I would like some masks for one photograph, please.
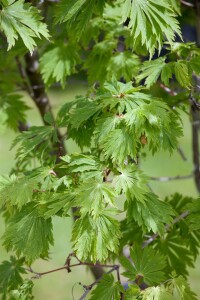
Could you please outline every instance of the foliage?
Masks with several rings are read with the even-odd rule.
[[[2,238],[5,249],[16,255],[0,264],[0,290],[3,300],[9,299],[28,300],[34,298],[32,291],[35,278],[65,268],[69,273],[73,267],[82,265],[105,268],[105,274],[85,288],[85,294],[90,300],[119,299],[159,300],[198,299],[187,283],[188,267],[193,267],[199,252],[200,243],[199,200],[175,194],[164,199],[155,194],[150,185],[150,179],[143,172],[140,161],[165,150],[170,154],[179,150],[180,139],[183,135],[182,110],[191,116],[194,131],[199,123],[198,113],[200,62],[200,51],[196,42],[183,42],[181,27],[186,22],[184,9],[179,0],[116,0],[76,0],[46,1],[0,0],[0,108],[1,126],[8,127],[18,133],[10,147],[16,149],[16,165],[10,173],[0,176],[0,209],[7,225]],[[50,259],[49,250],[54,241],[52,219],[56,216],[69,219],[72,210],[74,219],[71,232],[73,255],[79,262],[75,265],[69,258],[64,266],[41,274],[33,271],[31,265],[38,259]],[[87,93],[68,100],[57,110],[52,107],[48,95],[48,89],[55,85],[63,89],[73,75],[75,79],[87,80],[90,86]],[[29,107],[24,100],[22,90],[29,94],[39,111],[43,124],[39,126],[28,125],[26,113]],[[199,153],[194,149],[194,175],[198,188],[199,174]],[[72,139],[78,150],[68,149]],[[25,276],[27,272],[36,273],[31,280]],[[128,284],[122,285],[121,274],[128,280]],[[193,8],[191,22],[198,7]]]

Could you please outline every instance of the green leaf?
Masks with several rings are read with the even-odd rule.
[[[119,239],[121,235],[119,228],[119,222],[111,217],[109,214],[109,210],[108,209],[104,211],[99,211],[99,215],[95,218],[94,218],[89,214],[76,220],[73,230],[72,235],[73,248],[76,254],[80,260],[84,261],[89,259],[93,262],[100,261],[105,261],[108,257],[110,253],[117,253],[119,245]]]
[[[70,124],[72,128],[76,128],[77,129],[82,126],[83,126],[85,122],[89,120],[89,118],[90,118],[96,114],[98,114],[102,106],[98,105],[97,101],[93,101],[93,100],[88,98],[88,99],[84,97],[78,99],[76,107],[71,109],[69,117],[70,117]]]
[[[100,210],[104,207],[105,207],[105,204],[109,204],[112,208],[116,205],[114,200],[116,196],[114,190],[109,183],[100,181],[101,180],[95,179],[91,179],[87,181],[84,181],[82,185],[78,188],[77,192],[76,201],[76,205],[81,207],[81,212],[83,216],[89,212],[94,218],[98,215]]]
[[[176,13],[180,15],[181,13],[181,4],[179,0],[171,0],[169,1],[172,8]]]
[[[90,54],[86,59],[84,67],[88,69],[88,79],[89,83],[93,83],[97,81],[101,83],[105,82],[106,78],[106,75],[109,79],[110,76],[115,75],[112,71],[109,76],[109,70],[113,69],[112,68],[114,57],[112,59],[114,49],[116,49],[117,45],[117,41],[115,40],[110,40],[110,38],[105,40],[104,40],[94,45],[94,46]],[[108,70],[108,74],[107,76],[106,74],[106,70]],[[132,65],[134,61],[132,59]],[[115,67],[116,71],[117,67]],[[132,57],[133,59],[133,54]]]
[[[132,158],[136,158],[137,153],[136,150],[136,140],[131,136],[131,132],[124,126],[122,127],[114,130],[109,133],[105,139],[103,145],[104,154],[106,158],[111,158],[113,162],[115,161],[119,162],[122,166],[129,155]],[[101,145],[100,143],[100,147],[101,149]]]
[[[170,247],[176,244],[179,244],[180,239],[181,246],[185,248],[182,254],[187,253],[187,255],[190,259],[188,261],[187,257],[184,258],[172,265],[177,266],[177,268],[173,267],[178,274],[187,274],[187,271],[185,269],[186,265],[191,265],[191,260],[196,259],[199,253],[200,239],[200,230],[198,229],[199,225],[196,228],[192,226],[192,220],[196,220],[198,225],[199,223],[199,211],[197,210],[196,216],[192,214],[192,210],[196,211],[196,204],[198,204],[198,200],[196,200],[191,197],[185,197],[177,193],[176,193],[169,198],[165,200],[171,205],[173,209],[176,213],[176,216],[180,219],[173,227],[168,233],[171,237],[164,236],[169,239],[169,243],[172,236],[177,237],[177,242],[173,241],[172,240],[171,245],[163,245],[163,250],[166,246],[166,249],[170,249]],[[177,258],[181,258],[183,257],[179,252],[178,246],[176,250],[175,247],[171,252],[176,255]],[[173,261],[173,258],[170,258],[170,261]],[[184,266],[183,270],[181,266]],[[181,240],[185,242],[181,242]]]
[[[124,166],[124,168],[120,169],[119,170],[120,174],[115,176],[114,175],[113,181],[112,183],[115,188],[115,189],[118,194],[124,193],[129,200],[130,198],[135,197],[137,200],[143,202],[146,198],[146,193],[150,190],[147,186],[147,177],[139,170],[137,170],[136,166],[132,165],[133,166]]]
[[[158,249],[167,259],[167,271],[169,274],[172,270],[176,271],[178,275],[183,274],[184,274],[185,277],[188,274],[187,267],[194,267],[193,261],[192,254],[188,248],[183,241],[183,239],[180,235],[175,232],[177,231],[174,231],[167,233],[167,235],[162,237],[160,240],[155,242],[155,249]]]
[[[139,81],[139,82],[145,78],[145,85],[149,88],[157,81],[163,69],[166,65],[166,62],[165,64],[166,57],[161,57],[157,59],[152,61],[146,61],[143,65],[141,69],[140,67],[141,74],[137,76],[137,81]]]
[[[200,56],[195,56],[197,57],[194,57],[190,60],[189,65],[192,69],[197,75],[200,75]]]
[[[78,48],[76,44],[70,43],[71,44],[67,44],[61,43],[63,44],[58,44],[51,49],[45,52],[41,57],[40,62],[42,78],[47,85],[48,86],[55,82],[60,82],[63,88],[65,87],[66,79],[66,77],[76,72],[76,66],[79,62],[80,60],[78,52]]]
[[[12,205],[16,205],[20,208],[26,203],[31,201],[32,200],[33,190],[35,186],[34,182],[30,180],[26,177],[16,178],[13,174],[11,177],[5,176],[6,177],[1,176],[0,179],[0,207],[1,207],[6,203]]]
[[[127,277],[132,281],[134,280],[139,281],[141,280],[148,284],[152,285],[153,284],[159,283],[165,279],[165,276],[163,271],[166,265],[166,260],[164,256],[158,252],[157,252],[151,248],[146,248],[142,250],[140,246],[135,245],[130,251],[130,255],[133,262],[133,265],[127,258],[123,257],[121,259],[121,264],[128,270],[122,274]]]
[[[43,192],[51,190],[56,184],[58,179],[56,178],[56,174],[53,169],[49,166],[42,166],[44,167],[39,167],[32,170],[26,172],[26,176],[29,181],[34,183],[39,189],[39,190]]]
[[[28,264],[30,264],[36,259],[40,257],[46,258],[48,255],[49,245],[53,244],[52,229],[51,219],[46,220],[40,216],[35,204],[32,203],[25,206],[10,219],[7,227],[5,232],[3,236],[3,244],[7,250],[11,250],[15,251],[19,255],[23,255],[25,258]]]
[[[30,108],[21,100],[22,98],[22,96],[17,94],[11,94],[7,93],[0,96],[0,110],[2,110],[6,115],[5,124],[9,127],[15,131],[18,131],[20,122],[22,123],[26,123],[26,111]]]
[[[161,80],[164,84],[168,86],[169,84],[169,80],[170,78],[171,80],[174,67],[172,62],[167,63],[165,62],[166,58],[166,57],[160,57],[160,58],[150,61],[145,61],[142,67],[140,70],[141,73],[136,77],[137,81],[140,81],[146,78],[145,81],[145,85],[149,88],[155,83],[156,83],[159,77],[161,76]]]
[[[94,12],[96,12],[102,14],[103,12],[104,6],[105,4],[105,0],[97,0],[99,1],[93,0],[63,0],[58,3],[57,7],[56,16],[55,21],[56,19],[56,23],[61,23],[66,22],[67,29],[79,37],[80,37],[86,26],[92,17]]]
[[[51,161],[55,159],[53,155],[49,156],[50,150],[51,148],[52,150],[52,143],[57,142],[58,142],[57,132],[55,127],[53,126],[32,126],[28,131],[24,132],[17,136],[13,142],[11,149],[17,145],[18,144],[20,144],[16,155],[18,161],[21,162],[27,160],[29,161],[32,156],[37,158],[41,160],[46,160],[47,162],[50,158]]]
[[[73,193],[65,192],[61,192],[63,193],[43,193],[39,196],[38,203],[38,208],[44,218],[47,219],[54,215],[68,216],[68,212],[70,209],[74,204],[74,199],[75,197]]]
[[[136,55],[128,51],[123,51],[125,52],[118,52],[113,55],[110,59],[108,63],[107,70],[107,76],[104,75],[104,78],[108,80],[113,78],[111,77],[115,76],[119,81],[122,77],[123,78],[128,82],[134,78],[137,75],[140,63],[139,57]]]
[[[97,171],[100,167],[101,169],[101,164],[98,158],[91,155],[80,154],[78,153],[73,153],[70,158],[69,168],[70,167],[71,167],[71,171],[74,172],[81,172]]]
[[[3,293],[3,300],[6,299],[6,294],[12,290],[17,288],[18,286],[22,284],[23,280],[21,275],[25,274],[26,272],[23,266],[24,262],[24,258],[17,259],[13,256],[11,256],[10,259],[10,261],[3,261],[0,265],[0,293]]]
[[[141,292],[142,296],[142,300],[175,300],[175,299],[169,290],[168,290],[163,286],[158,286],[156,287],[149,287],[143,291]]]
[[[114,81],[111,83],[107,83],[104,85],[104,89],[99,90],[96,101],[101,103],[103,111],[99,118],[97,115],[97,120],[94,132],[95,137],[100,149],[102,149],[105,157],[118,162],[118,164],[123,165],[127,158],[137,159],[137,154],[142,147],[148,147],[153,154],[161,148],[170,152],[177,147],[178,143],[177,138],[182,135],[182,128],[181,128],[179,115],[171,110],[166,104],[158,99],[151,96],[151,95],[139,92],[137,91],[143,89],[140,87],[136,88],[132,87],[132,82],[125,84]],[[145,138],[145,143],[142,143],[141,137]]]
[[[169,86],[169,79],[171,79],[173,74],[171,73],[173,73],[174,65],[173,63],[168,63],[164,65],[162,69],[161,76],[161,81],[167,86]]]
[[[143,232],[142,230],[134,220],[127,220],[127,218],[126,218],[120,222],[120,228],[122,233],[122,237],[120,241],[120,249],[123,249],[125,245],[126,246],[131,246],[135,243],[142,244],[143,242]]]
[[[104,274],[102,278],[99,283],[98,283],[96,288],[92,291],[91,296],[89,299],[90,300],[98,300],[96,299],[103,300],[113,300],[111,299],[119,300],[120,298],[120,293],[124,293],[124,288],[120,284],[119,282],[115,282],[114,277],[112,274]]]
[[[167,283],[169,284],[167,284],[170,291],[172,292],[174,299],[179,300],[196,300],[198,299],[196,294],[192,291],[187,281],[181,276],[175,277],[173,273],[173,278],[172,280]]]
[[[170,5],[169,1],[163,0],[156,2],[152,0],[147,1],[143,0],[137,0],[133,1],[127,0],[122,4],[122,22],[126,22],[129,17],[130,19],[128,26],[130,28],[133,40],[133,46],[139,41],[143,45],[145,45],[147,49],[150,53],[150,58],[154,54],[155,48],[161,50],[163,42],[166,38],[171,44],[174,40],[177,33],[181,38],[181,34],[179,24],[175,13]]]
[[[5,33],[8,43],[8,51],[15,45],[15,41],[19,38],[17,37],[20,36],[28,50],[32,53],[36,44],[34,37],[41,38],[42,36],[48,39],[49,37],[47,27],[45,23],[41,22],[42,18],[37,8],[32,6],[28,3],[26,3],[22,0],[12,1],[11,3],[7,3],[7,5],[3,5],[3,9],[0,12],[0,29]]]
[[[187,205],[187,209],[188,209],[190,213],[187,219],[189,220],[190,225],[190,229],[193,230],[200,230],[200,206],[199,199],[193,201]]]
[[[188,62],[180,60],[174,63],[175,70],[175,75],[177,80],[180,84],[182,87],[189,88],[191,85],[191,80],[188,68],[187,63]]]
[[[151,230],[155,233],[159,232],[157,233],[163,234],[165,231],[165,224],[169,224],[172,222],[174,213],[171,207],[168,203],[161,201],[158,198],[155,194],[149,192],[149,193],[146,194],[146,199],[142,202],[136,200],[138,199],[134,198],[128,199],[125,203],[125,210],[127,210],[127,216],[128,220],[135,220],[142,229],[144,233]],[[163,211],[165,211],[165,214],[163,214]]]
[[[34,296],[32,294],[33,285],[33,281],[29,279],[25,279],[23,282],[23,284],[17,289],[11,291],[11,295],[13,298],[11,299],[20,300],[30,300],[34,299]]]
[[[140,293],[140,288],[135,284],[128,284],[128,288],[126,289],[124,294],[125,298],[125,300],[135,300],[139,299],[138,297]]]
[[[90,155],[89,155],[74,153],[75,154],[71,155],[70,162],[67,167],[70,173],[79,173],[81,178],[79,179],[84,182],[92,178],[98,180],[103,181],[104,171],[105,168],[98,158],[94,156]]]

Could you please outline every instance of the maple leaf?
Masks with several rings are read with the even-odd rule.
[[[165,278],[164,271],[163,271],[166,265],[166,259],[163,255],[158,252],[157,252],[151,248],[146,248],[142,250],[140,246],[136,245],[130,250],[130,255],[133,262],[133,263],[128,259],[125,257],[121,257],[120,261],[123,266],[123,267],[128,270],[122,274],[127,277],[132,281],[133,280],[139,280],[139,278],[146,283],[151,285],[152,284],[158,283],[164,280]]]
[[[14,1],[15,0],[10,0],[6,2],[2,2],[4,8],[0,12],[0,26],[1,30],[5,33],[8,43],[8,51],[15,45],[15,42],[18,38],[19,35],[23,41],[25,45],[29,50],[32,53],[36,44],[34,38],[38,37],[39,39],[42,36],[48,39],[49,37],[46,23],[41,22],[42,18],[37,8],[33,6],[28,3],[26,3],[22,0]]]

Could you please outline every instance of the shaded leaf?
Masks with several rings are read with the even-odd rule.
[[[111,299],[119,300],[120,298],[120,293],[123,293],[124,291],[123,287],[121,286],[119,282],[115,282],[114,280],[114,276],[111,274],[104,274],[102,278],[99,283],[98,283],[96,288],[92,291],[91,296],[89,299],[92,300],[97,300],[95,299],[104,300],[113,300]]]
[[[166,265],[166,260],[164,256],[158,252],[157,252],[151,248],[146,248],[142,250],[140,246],[135,245],[130,251],[130,255],[133,262],[133,263],[128,260],[127,258],[123,257],[121,259],[121,264],[128,270],[122,274],[127,277],[128,277],[130,281],[137,280],[136,281],[141,279],[143,282],[143,279],[146,284],[152,284],[159,283],[165,279],[164,271],[163,271]]]

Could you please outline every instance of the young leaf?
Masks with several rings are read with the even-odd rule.
[[[170,291],[163,286],[159,286],[155,287],[149,287],[143,291],[141,292],[142,296],[142,300],[176,300],[173,296]]]
[[[40,257],[46,258],[48,255],[49,245],[53,244],[52,229],[51,219],[46,220],[40,216],[37,208],[36,208],[34,203],[30,203],[25,206],[11,218],[5,232],[3,236],[4,241],[3,244],[7,250],[11,250],[15,251],[19,255],[23,255],[25,258],[28,264],[30,264],[36,259]]]
[[[163,271],[166,265],[166,260],[164,256],[158,252],[157,252],[151,248],[146,248],[142,250],[140,246],[136,245],[130,250],[130,255],[133,262],[133,265],[127,258],[123,257],[121,259],[121,264],[128,270],[122,274],[127,277],[132,281],[135,280],[141,280],[148,284],[153,285],[151,284],[159,283],[165,279],[165,276]]]
[[[28,3],[26,3],[22,0],[7,2],[7,5],[3,5],[3,9],[0,12],[0,29],[5,33],[8,43],[8,51],[15,45],[15,41],[19,38],[17,37],[20,36],[28,50],[32,53],[36,44],[34,38],[38,37],[39,39],[42,36],[48,39],[49,36],[46,24],[42,22],[42,18],[37,8],[32,6]]]
[[[104,274],[102,278],[99,283],[98,283],[96,288],[92,291],[91,296],[89,299],[90,300],[113,300],[111,299],[119,300],[120,298],[120,293],[124,293],[124,288],[121,286],[119,282],[115,282],[114,277],[112,274]]]

